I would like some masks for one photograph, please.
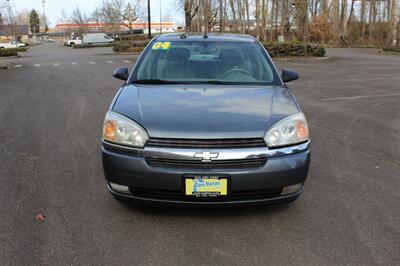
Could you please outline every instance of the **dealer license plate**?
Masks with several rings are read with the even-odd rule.
[[[228,191],[228,179],[218,176],[192,176],[185,178],[185,195],[189,196],[200,197],[210,197],[227,196]]]

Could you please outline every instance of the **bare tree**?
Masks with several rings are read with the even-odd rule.
[[[101,17],[104,23],[110,27],[114,32],[120,33],[121,13],[121,9],[115,7],[115,5],[114,0],[113,1],[109,1],[103,0],[103,1],[100,7]]]
[[[236,11],[235,4],[234,0],[229,0],[232,14],[233,19],[234,23],[235,32],[237,32],[239,27],[238,26]]]
[[[7,30],[10,37],[11,35],[14,40],[18,40],[20,33],[20,28],[17,22],[15,9],[14,8],[11,4],[5,4],[3,7],[2,17],[3,23],[7,25]]]
[[[134,23],[144,14],[143,4],[143,0],[132,0],[128,2],[124,0],[103,0],[101,6],[96,8],[95,12],[91,16],[95,17],[98,24],[102,21],[111,26],[112,29],[120,34],[121,26],[125,27],[129,30],[131,37],[132,45],[134,45]]]
[[[73,10],[70,17],[71,22],[72,22],[79,25],[79,27],[77,27],[78,34],[80,35],[86,32],[88,32],[88,28],[84,25],[87,25],[89,21],[89,18],[85,12],[83,11],[77,6]]]
[[[274,41],[277,35],[282,35],[289,39],[296,37],[305,41],[309,40],[311,31],[313,41],[329,43],[334,45],[347,44],[363,45],[368,44],[374,45],[393,44],[397,35],[399,0],[228,0],[177,0],[182,2],[185,12],[186,29],[192,28],[192,23],[197,23],[198,29],[206,27],[211,30],[215,22],[215,11],[219,12],[221,31],[227,28],[235,32],[247,32],[256,36],[261,40],[269,39]],[[224,20],[224,24],[230,27],[222,27],[222,17]],[[253,27],[251,22],[253,18],[255,22]]]
[[[184,0],[184,4],[185,20],[185,27],[186,31],[192,31],[192,22],[194,18],[198,13],[199,9],[199,1],[197,0]]]
[[[388,44],[391,45],[397,38],[397,46],[398,48],[400,44],[399,43],[398,37],[400,33],[399,30],[400,21],[398,18],[398,0],[392,0],[391,3],[391,9],[389,14],[390,30],[389,38],[388,39],[390,43]],[[397,35],[396,33],[397,30]]]
[[[91,21],[92,19],[95,23],[96,21],[97,29],[98,30],[100,31],[103,25],[102,26],[103,16],[102,11],[100,7],[96,7],[94,11],[92,12],[91,17]]]
[[[129,29],[131,37],[132,45],[135,46],[134,39],[134,22],[135,22],[143,15],[144,11],[142,8],[141,1],[137,0],[134,0],[132,4],[129,2],[124,6],[122,6],[121,15],[122,23],[125,27]]]

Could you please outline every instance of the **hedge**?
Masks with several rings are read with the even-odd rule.
[[[383,48],[383,51],[388,52],[400,52],[400,46],[398,47],[387,47]]]
[[[135,41],[133,46],[131,42],[118,42],[114,44],[114,46],[113,51],[118,53],[135,52],[139,52],[143,50],[149,42],[148,40],[144,41]]]
[[[267,50],[271,57],[286,57],[307,56],[320,57],[324,57],[326,53],[324,46],[317,44],[307,44],[295,42],[274,43],[270,43],[264,42],[263,45]]]
[[[19,55],[18,54],[18,52],[26,52],[27,50],[27,48],[26,47],[22,47],[17,49],[15,48],[10,48],[4,49],[0,49],[0,57],[15,56]]]
[[[278,43],[262,43],[272,57],[282,57],[303,56],[324,57],[326,53],[324,46],[317,44],[306,44],[296,41],[290,41],[292,42]],[[136,52],[140,52],[150,41],[135,41],[135,45],[133,47],[131,42],[118,42],[114,43],[113,51],[117,53]]]
[[[110,43],[106,44],[83,44],[73,45],[73,48],[76,49],[90,48],[103,47],[113,47],[114,45],[113,43]]]

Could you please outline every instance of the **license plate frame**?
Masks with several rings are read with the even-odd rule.
[[[184,196],[188,197],[197,198],[218,198],[227,197],[230,193],[230,177],[226,175],[212,174],[207,175],[201,174],[190,174],[183,176],[183,192]]]

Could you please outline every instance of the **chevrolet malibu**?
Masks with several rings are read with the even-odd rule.
[[[150,42],[138,59],[131,72],[126,68],[117,68],[114,72],[114,77],[125,81],[112,102],[104,120],[102,144],[102,161],[108,189],[117,200],[162,204],[201,205],[213,205],[256,204],[294,201],[302,193],[310,162],[310,142],[307,121],[293,94],[284,83],[297,79],[299,75],[289,70],[283,70],[280,75],[267,52],[254,37],[242,35],[231,35],[169,34],[159,36]]]

